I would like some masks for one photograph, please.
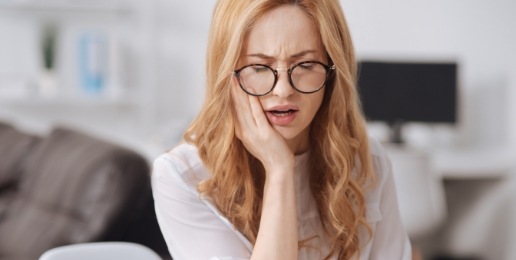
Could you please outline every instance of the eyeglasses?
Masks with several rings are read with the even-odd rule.
[[[257,96],[262,96],[271,92],[274,88],[278,80],[278,71],[283,70],[287,70],[290,84],[296,91],[306,94],[314,93],[322,89],[333,71],[335,70],[335,65],[329,66],[317,61],[304,61],[294,65],[290,68],[278,68],[274,69],[269,66],[261,64],[250,64],[234,71],[233,73],[236,77],[241,88],[245,92],[250,95]]]

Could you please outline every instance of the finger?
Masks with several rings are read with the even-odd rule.
[[[252,114],[256,124],[258,128],[262,129],[265,127],[270,127],[270,125],[267,119],[260,102],[259,101],[258,97],[253,96],[249,95],[249,98],[248,98],[251,109]]]
[[[232,93],[233,101],[235,105],[235,111],[236,117],[240,125],[240,132],[256,128],[256,124],[254,119],[252,115],[252,111],[249,102],[247,98],[247,94],[242,91],[237,84],[233,84]]]
[[[251,125],[250,122],[249,118],[251,118],[251,109],[245,93],[235,86],[232,90],[232,94],[235,105],[236,113],[237,117],[241,123],[244,123],[244,125]]]

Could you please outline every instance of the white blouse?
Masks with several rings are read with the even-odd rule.
[[[249,259],[254,247],[218,210],[209,198],[202,198],[196,189],[198,183],[210,177],[210,173],[205,167],[198,155],[196,147],[190,144],[181,144],[169,152],[158,157],[154,162],[152,176],[152,183],[157,219],[171,254],[175,260],[189,259],[226,260]],[[371,151],[374,167],[377,177],[377,186],[366,194],[366,218],[373,231],[372,239],[367,240],[367,232],[360,235],[362,243],[360,259],[411,259],[411,247],[399,215],[394,182],[390,163],[379,143],[371,138]],[[315,237],[308,242],[310,246],[301,248],[298,254],[298,259],[308,260],[322,259],[328,254],[330,245],[325,237],[315,202],[309,187],[309,174],[307,165],[309,152],[296,156],[295,172],[298,230],[299,240]]]

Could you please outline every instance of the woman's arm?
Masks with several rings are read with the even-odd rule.
[[[263,163],[266,173],[266,178],[259,231],[251,259],[297,259],[298,249],[298,242],[294,176],[294,154],[290,149],[282,136],[269,124],[257,97],[248,95],[239,90],[236,84],[232,92],[238,121],[235,131],[236,135],[243,143],[247,150]]]
[[[293,176],[282,178],[267,178],[264,190],[264,197],[259,231],[251,259],[297,259],[298,244],[295,192]],[[269,172],[268,175],[281,175],[282,173]]]

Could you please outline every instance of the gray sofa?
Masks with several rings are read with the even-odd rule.
[[[166,259],[170,257],[155,218],[149,178],[149,165],[143,157],[132,151],[74,130],[58,127],[47,136],[37,136],[21,132],[10,125],[0,122],[0,260],[35,260],[45,251],[56,246],[78,243],[98,241],[127,241],[139,243],[149,247]]]

